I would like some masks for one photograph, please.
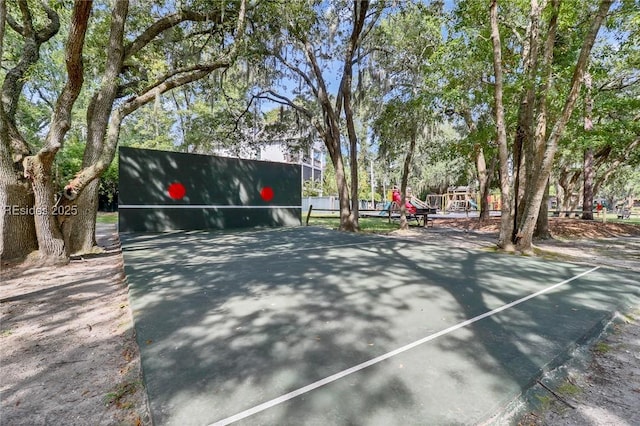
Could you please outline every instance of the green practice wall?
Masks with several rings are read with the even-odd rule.
[[[298,165],[213,156],[119,147],[119,232],[158,232],[176,230],[217,229],[252,227],[298,226],[301,220],[301,171]],[[184,198],[175,199],[170,196],[168,188],[175,183],[181,184],[185,190]],[[271,200],[264,200],[260,193],[267,187],[271,188],[274,196]]]

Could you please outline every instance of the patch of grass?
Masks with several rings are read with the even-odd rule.
[[[540,406],[541,411],[545,411],[549,409],[551,405],[554,400],[551,396],[547,395],[536,395],[536,397],[541,407]]]
[[[598,354],[605,354],[611,351],[611,346],[606,343],[602,342],[598,342],[594,347],[593,350]]]
[[[569,396],[574,396],[580,393],[581,393],[581,388],[576,385],[568,381],[564,381],[558,388],[558,393]]]
[[[555,261],[569,261],[573,260],[573,257],[563,254],[541,249],[533,246],[533,253],[537,256],[542,258],[546,260]]]
[[[13,334],[12,330],[8,329],[0,331],[0,337],[7,337]]]
[[[106,405],[114,405],[119,408],[127,409],[132,407],[132,403],[125,400],[126,396],[135,394],[140,386],[142,385],[140,380],[133,381],[124,382],[116,386],[114,390],[106,394],[104,399]]]
[[[117,224],[118,222],[118,212],[98,212],[96,220],[97,223],[112,224]]]
[[[359,221],[361,232],[370,233],[388,233],[399,229],[399,222],[392,221],[390,224],[386,218],[360,218]],[[309,220],[309,225],[323,227],[333,229],[339,229],[340,221],[339,217],[317,217],[311,216]],[[304,221],[306,221],[305,217]]]
[[[640,225],[640,216],[633,216],[633,215],[628,219],[620,219],[615,215],[609,215],[608,213],[607,218],[607,222],[616,223],[627,224]],[[601,222],[601,217],[600,220]]]
[[[496,246],[492,246],[484,247],[480,248],[481,251],[484,251],[492,253],[499,253],[501,252],[500,248]]]

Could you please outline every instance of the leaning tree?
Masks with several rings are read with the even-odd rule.
[[[19,257],[38,247],[40,258],[49,262],[67,261],[70,253],[91,251],[95,243],[95,226],[100,176],[113,160],[121,127],[126,117],[166,92],[206,77],[215,70],[229,68],[243,51],[246,17],[249,11],[257,13],[255,6],[248,10],[245,0],[234,2],[182,2],[177,10],[157,9],[150,16],[148,4],[142,1],[131,7],[128,0],[115,0],[103,24],[95,26],[95,40],[103,46],[103,56],[96,55],[99,49],[87,50],[85,42],[93,4],[85,1],[75,1],[65,49],[67,83],[59,95],[41,147],[35,150],[27,144],[16,121],[16,110],[30,67],[39,60],[40,47],[57,34],[60,28],[60,16],[45,3],[37,6],[26,0],[19,0],[17,7],[7,9],[6,21],[15,38],[22,43],[21,55],[6,75],[2,90],[2,104],[0,120],[0,174],[2,218],[2,258]],[[86,143],[81,170],[65,186],[63,196],[56,201],[52,175],[52,165],[57,153],[62,149],[65,135],[69,128],[73,104],[83,87],[92,91],[86,111]],[[99,64],[101,76],[89,85],[84,83],[83,59]],[[31,207],[35,215],[13,215],[7,206]]]

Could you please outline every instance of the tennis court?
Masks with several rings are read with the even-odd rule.
[[[622,271],[478,251],[448,248],[440,243],[421,243],[381,236],[342,233],[314,227],[299,227],[248,231],[192,231],[161,234],[121,234],[125,266],[147,390],[155,425],[209,425],[213,424],[280,425],[323,424],[334,425],[475,424],[487,419],[527,389],[544,369],[559,363],[571,347],[597,332],[614,311],[640,302],[639,274]]]

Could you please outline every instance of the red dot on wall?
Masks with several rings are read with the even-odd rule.
[[[171,184],[170,184],[168,188],[168,194],[171,198],[175,200],[179,200],[183,198],[186,194],[186,190],[184,186],[181,183],[175,182]]]
[[[260,192],[261,197],[264,201],[268,202],[272,200],[274,196],[274,192],[272,188],[267,186],[267,187],[262,188]]]

